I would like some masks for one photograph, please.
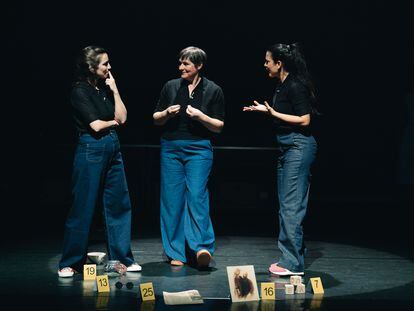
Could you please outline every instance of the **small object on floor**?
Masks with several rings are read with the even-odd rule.
[[[186,290],[188,291],[176,292],[167,292],[163,291],[163,295],[164,301],[166,305],[173,305],[194,304],[203,304],[203,299],[197,290]]]
[[[115,283],[115,287],[118,289],[122,289],[123,285],[120,281],[119,281]]]
[[[197,252],[197,264],[199,268],[206,268],[209,266],[211,258],[211,255],[209,251],[204,249],[203,249]]]
[[[83,274],[83,279],[86,280],[95,280],[96,278],[97,272],[96,268],[96,264],[92,264],[88,265],[84,265]]]
[[[104,269],[105,273],[106,272],[109,277],[114,277],[125,274],[127,270],[127,267],[119,261],[117,260],[110,260],[105,264]]]
[[[290,284],[297,286],[298,285],[302,283],[302,277],[298,275],[294,275],[290,276]]]
[[[272,274],[282,276],[303,275],[304,275],[304,272],[294,272],[279,266],[276,264],[272,264],[269,268],[269,272]]]
[[[262,282],[261,285],[261,299],[264,300],[275,300],[276,298],[276,288],[275,283],[271,282]]]
[[[299,294],[303,294],[307,291],[306,290],[305,284],[300,283],[300,285],[299,283],[296,287],[295,293]]]
[[[106,253],[102,252],[89,252],[88,251],[87,256],[89,259],[89,260],[98,265],[102,264]]]
[[[143,301],[155,300],[155,293],[152,282],[147,282],[149,283],[141,283],[140,286],[141,296]]]
[[[118,289],[122,289],[124,284],[121,282],[119,281],[115,283],[115,287]],[[132,289],[134,286],[132,282],[128,282],[125,284],[127,289]]]
[[[314,278],[310,278],[311,286],[312,284],[312,289],[314,294],[324,294],[324,290],[322,282],[320,277],[316,277]]]
[[[134,263],[127,267],[126,271],[129,272],[138,272],[142,271],[142,268],[138,263],[134,262]]]
[[[290,284],[285,284],[285,294],[288,295],[293,295],[294,293],[294,285]]]
[[[175,266],[182,266],[185,264],[181,261],[177,260],[171,260],[170,263],[170,265]]]
[[[100,275],[96,277],[97,289],[99,293],[104,292],[110,292],[110,289],[108,275]]]
[[[73,276],[75,272],[75,270],[70,267],[65,267],[63,268],[58,270],[58,273],[59,277],[65,278],[68,277],[73,277]]]

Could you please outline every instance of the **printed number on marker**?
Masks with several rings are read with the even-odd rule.
[[[275,283],[261,283],[261,287],[262,299],[269,299],[274,300],[276,292],[275,291]]]

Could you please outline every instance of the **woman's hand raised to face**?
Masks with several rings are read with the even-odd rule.
[[[109,70],[108,74],[109,72],[109,78],[106,79],[105,82],[106,85],[109,86],[109,87],[114,94],[117,94],[118,92],[117,86],[116,85],[115,80],[111,72]]]

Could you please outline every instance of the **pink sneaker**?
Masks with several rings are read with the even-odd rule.
[[[300,275],[304,275],[304,272],[293,272],[287,269],[281,267],[276,263],[274,264],[272,264],[269,268],[269,272],[276,275],[283,276]]]

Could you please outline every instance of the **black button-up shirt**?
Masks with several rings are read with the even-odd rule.
[[[179,114],[173,118],[167,121],[162,130],[162,138],[169,140],[175,140],[182,139],[191,140],[210,139],[215,135],[198,121],[193,120],[186,115],[186,110],[188,105],[198,109],[210,117],[224,121],[225,105],[224,96],[220,87],[213,82],[202,76],[202,79],[194,90],[191,97],[189,96],[188,87],[189,82],[183,79],[174,79],[167,82],[164,86],[162,90],[156,107],[155,112],[163,111],[170,106],[177,104],[181,106]]]
[[[289,74],[283,82],[278,84],[274,93],[272,107],[277,111],[281,113],[298,116],[302,116],[307,114],[311,114],[312,110],[312,98],[309,89],[299,80],[292,74]],[[277,133],[286,133],[293,132],[310,133],[310,127],[296,126],[279,119],[275,119],[274,122]]]
[[[93,86],[85,82],[76,82],[73,87],[70,98],[71,99],[71,103],[74,109],[74,118],[76,129],[81,133],[91,133],[90,123],[97,120],[109,121],[114,119],[115,108],[112,100],[108,97],[104,87],[98,90]]]

